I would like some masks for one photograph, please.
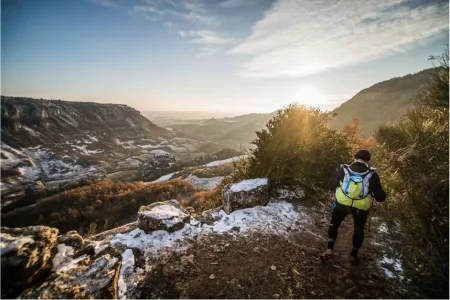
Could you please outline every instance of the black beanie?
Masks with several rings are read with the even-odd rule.
[[[365,150],[358,150],[354,156],[357,159],[361,159],[367,162],[370,161],[371,157],[371,155],[369,151]]]

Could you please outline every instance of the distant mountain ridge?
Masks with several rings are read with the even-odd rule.
[[[30,188],[42,191],[58,191],[89,182],[105,179],[130,181],[137,180],[153,180],[182,164],[203,163],[214,160],[215,156],[224,147],[217,143],[201,141],[180,135],[156,125],[140,114],[137,110],[125,105],[38,99],[1,96],[1,181],[2,203],[24,196]]]
[[[221,144],[227,147],[233,148],[237,150],[248,149],[252,140],[256,138],[256,131],[260,130],[265,127],[266,123],[274,116],[275,112],[272,113],[260,114],[255,113],[232,117],[192,121],[186,124],[169,124],[166,128],[171,130],[177,134],[205,141],[213,141]]]
[[[391,122],[398,121],[413,105],[416,101],[420,99],[427,85],[430,81],[430,75],[428,75],[436,69],[430,68],[417,73],[393,78],[380,82],[360,91],[354,96],[333,111],[337,115],[330,121],[330,126],[339,130],[346,124],[350,122],[355,118],[361,119],[362,123],[362,136],[370,136],[379,126]]]

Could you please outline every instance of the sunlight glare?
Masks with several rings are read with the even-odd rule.
[[[317,108],[324,104],[325,104],[326,101],[325,97],[320,90],[313,86],[309,85],[304,85],[299,88],[295,96],[295,101],[301,104],[312,107],[316,107]]]

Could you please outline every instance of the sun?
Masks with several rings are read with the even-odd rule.
[[[324,103],[325,99],[324,95],[322,93],[319,89],[314,86],[310,85],[303,85],[305,86],[300,86],[297,91],[295,97],[295,101],[301,104],[308,106],[314,107],[318,107]]]

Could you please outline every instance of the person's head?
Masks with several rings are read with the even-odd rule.
[[[365,150],[359,150],[354,154],[355,159],[365,161],[363,162],[367,162],[366,163],[370,161],[371,157],[371,155],[369,151]]]

